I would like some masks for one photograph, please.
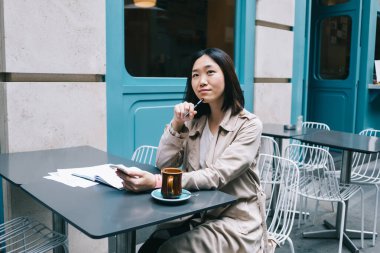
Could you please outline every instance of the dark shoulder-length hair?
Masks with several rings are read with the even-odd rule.
[[[220,49],[216,48],[208,48],[203,50],[202,50],[195,53],[192,58],[189,65],[190,69],[188,72],[187,80],[184,97],[184,101],[190,102],[194,104],[198,102],[199,98],[196,96],[192,87],[192,69],[195,61],[204,55],[208,56],[219,65],[224,75],[225,86],[224,93],[224,101],[221,109],[225,111],[231,107],[231,114],[234,115],[238,114],[244,107],[244,98],[242,90],[238,79],[235,71],[233,62],[229,55]],[[201,103],[197,108],[197,112],[196,117],[197,118],[203,115],[207,115],[210,113],[210,109],[209,105],[205,103]]]

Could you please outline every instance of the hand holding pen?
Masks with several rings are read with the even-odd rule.
[[[197,112],[193,110],[201,104],[204,101],[202,97],[194,106],[192,103],[185,102],[175,105],[174,110],[174,116],[170,124],[173,130],[177,131],[177,132],[181,130],[183,126],[185,121],[193,120],[192,119],[196,113]]]
[[[186,101],[175,105],[174,110],[174,115],[173,120],[175,120],[177,124],[182,124],[186,121],[187,121],[191,120],[196,113],[197,112],[193,110],[196,108],[203,102],[203,99],[201,99],[194,105]]]
[[[200,105],[203,101],[204,99],[203,98],[201,99],[194,105],[194,109],[196,109],[196,107]],[[189,110],[185,115],[185,117],[189,117],[188,116],[190,112]]]

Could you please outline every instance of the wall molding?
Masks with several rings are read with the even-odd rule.
[[[272,22],[261,20],[256,20],[255,24],[257,25],[255,26],[260,26],[272,28],[277,29],[289,31],[293,31],[293,27],[291,26],[286,25]]]
[[[0,72],[0,81],[5,82],[105,82],[105,75],[95,74],[63,74],[41,73],[14,73]]]
[[[254,78],[254,83],[291,83],[291,78]]]

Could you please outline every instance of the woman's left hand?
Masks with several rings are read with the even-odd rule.
[[[118,170],[117,169],[116,173],[123,181],[123,185],[125,189],[136,192],[144,191],[149,190],[154,188],[156,184],[156,179],[154,175],[153,174],[146,171],[132,171],[128,173],[128,175]]]

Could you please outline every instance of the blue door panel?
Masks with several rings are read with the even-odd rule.
[[[162,101],[151,102],[143,103],[134,111],[134,126],[135,138],[134,142],[136,147],[140,146],[145,144],[154,146],[158,146],[159,141],[164,129],[165,125],[169,123],[172,117],[173,113],[173,109],[174,104],[179,103],[180,99],[176,101],[172,101],[173,105],[161,106],[157,105],[154,108],[154,104],[161,103]]]
[[[119,155],[126,157],[130,157],[136,148],[141,145],[147,145],[158,146],[159,140],[163,132],[165,125],[169,123],[173,115],[173,109],[174,105],[182,101],[183,96],[183,92],[174,93],[170,92],[170,89],[166,89],[164,93],[159,94],[155,93],[142,93],[138,94],[134,93],[130,94],[123,94],[122,113],[123,120],[120,127],[124,130],[119,133],[119,142],[123,143],[122,153],[118,152]]]
[[[351,103],[349,94],[344,90],[318,89],[311,92],[314,94],[311,98],[311,103],[318,105],[314,107],[311,113],[316,116],[313,119],[313,120],[324,123],[330,126],[334,126],[334,130],[338,130],[343,131],[345,128],[345,122],[349,121],[353,118],[349,114],[347,104]]]
[[[321,6],[319,1],[312,1],[311,33],[310,54],[309,82],[308,95],[308,111],[307,120],[310,121],[322,122],[328,124],[332,130],[338,130],[342,131],[353,132],[355,128],[356,109],[358,76],[358,64],[360,57],[360,50],[359,41],[360,29],[361,5],[360,1],[350,1],[346,3],[333,6]],[[343,79],[324,79],[320,74],[321,50],[324,49],[320,41],[322,36],[320,30],[321,24],[323,19],[337,16],[349,16],[351,19],[351,31],[350,50],[349,54],[350,58],[348,73],[347,77]],[[330,36],[337,35],[330,32]],[[336,27],[336,32],[341,28]],[[338,54],[338,51],[333,52]]]

